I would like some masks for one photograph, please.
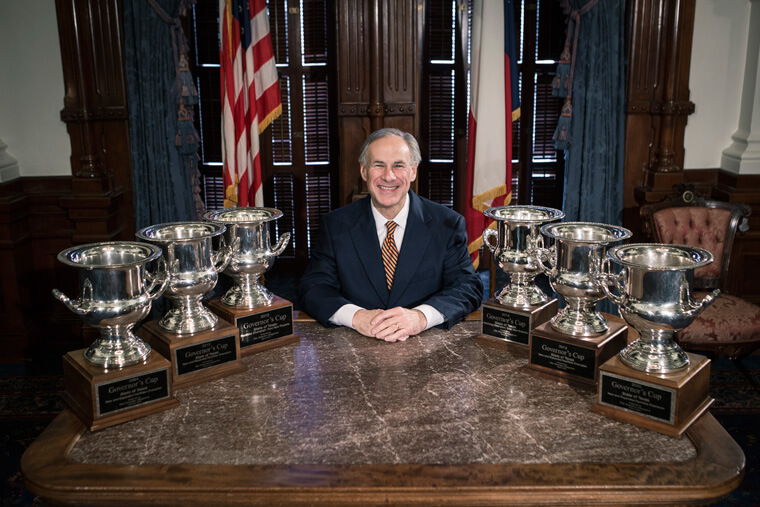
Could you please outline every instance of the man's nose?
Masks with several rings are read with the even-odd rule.
[[[390,181],[396,179],[395,172],[394,172],[392,167],[390,166],[384,168],[382,174],[382,178],[387,181]]]

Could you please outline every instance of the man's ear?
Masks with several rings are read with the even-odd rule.
[[[367,167],[362,164],[360,166],[360,172],[361,176],[364,181],[368,181]]]
[[[415,164],[414,164],[411,170],[411,175],[410,182],[413,181],[415,181],[417,176],[417,171],[419,163]]]

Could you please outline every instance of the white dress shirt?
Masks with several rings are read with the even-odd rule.
[[[341,307],[331,316],[329,320],[332,324],[353,328],[353,318],[356,312],[365,308],[352,304],[346,304]],[[397,226],[394,232],[394,238],[398,251],[400,252],[402,245],[410,207],[410,199],[406,196],[404,205],[397,215],[390,220],[396,222]],[[445,322],[445,317],[440,312],[430,305],[423,304],[413,308],[425,314],[427,325],[425,330]],[[388,220],[371,204],[371,208],[376,227],[379,244],[381,247],[387,233],[386,223]]]

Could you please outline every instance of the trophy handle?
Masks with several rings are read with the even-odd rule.
[[[695,317],[713,303],[720,294],[721,293],[720,289],[714,289],[711,293],[707,295],[701,300],[694,305],[687,313]]]
[[[235,237],[231,245],[227,246],[223,237],[221,237],[219,250],[212,255],[212,262],[217,273],[225,270],[231,262],[233,256],[233,252],[239,247],[240,241],[240,237]]]
[[[161,295],[165,290],[169,280],[169,275],[165,259],[162,256],[159,260],[159,266],[156,273],[145,272],[145,277],[149,284],[146,290],[148,295],[149,300],[153,301]]]
[[[53,289],[52,292],[53,296],[73,312],[79,315],[85,315],[87,314],[92,303],[92,285],[88,277],[83,283],[82,289],[82,293],[79,300],[73,301],[69,298],[61,291],[57,289]]]
[[[551,277],[555,275],[556,261],[556,244],[555,244],[548,248],[538,247],[531,251],[530,254],[537,263],[541,271],[548,276]],[[544,264],[545,260],[549,262],[549,266]]]
[[[607,258],[603,260],[601,272],[597,276],[602,289],[606,296],[615,304],[620,307],[624,304],[627,299],[627,295],[625,294],[624,281],[626,277],[625,271],[623,271],[617,276],[611,273],[609,259]],[[616,294],[610,290],[610,285],[614,285],[614,289],[621,294],[620,295]]]
[[[498,245],[494,245],[490,242],[490,238],[498,235],[495,229],[486,228],[482,234],[482,238],[485,245],[493,252],[494,252]]]
[[[291,232],[284,232],[280,237],[278,242],[275,247],[271,251],[275,256],[279,256],[286,248],[291,236]]]

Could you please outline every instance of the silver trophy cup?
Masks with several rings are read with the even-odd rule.
[[[227,229],[224,236],[228,244],[234,245],[230,263],[224,272],[233,278],[235,283],[221,299],[224,304],[231,307],[252,309],[270,304],[274,297],[271,292],[261,285],[259,280],[261,275],[271,268],[275,260],[285,249],[290,238],[290,232],[283,233],[276,245],[270,246],[269,223],[283,216],[281,210],[259,207],[243,207],[206,212],[204,220],[225,225]]]
[[[84,353],[85,359],[92,364],[105,368],[120,368],[145,361],[150,353],[150,346],[134,335],[131,328],[148,315],[153,301],[163,293],[168,281],[166,269],[159,269],[157,274],[150,274],[146,268],[147,264],[161,257],[161,249],[155,246],[136,242],[105,242],[82,245],[67,249],[58,254],[58,260],[78,269],[80,296],[75,302],[55,288],[52,294],[87,323],[99,329],[101,335]]]
[[[544,273],[548,276],[552,288],[567,301],[567,306],[558,312],[550,321],[551,327],[561,333],[580,337],[596,335],[607,332],[609,328],[607,321],[596,309],[596,304],[606,297],[597,279],[610,244],[627,239],[631,236],[631,232],[624,228],[605,224],[577,222],[543,225],[540,230],[543,235],[554,241],[550,249],[541,248],[536,251],[536,259]]]
[[[692,291],[694,270],[712,262],[714,256],[706,250],[687,246],[659,244],[630,244],[611,248],[608,253],[600,276],[604,292],[617,305],[624,320],[639,332],[640,337],[621,351],[620,356],[624,363],[637,370],[654,373],[671,373],[682,369],[689,365],[689,357],[673,339],[676,332],[688,326],[699,313],[711,304],[721,291],[715,290],[698,303],[694,300]],[[614,274],[609,261],[623,267],[619,274]]]
[[[166,331],[179,334],[200,332],[213,328],[219,318],[202,304],[201,299],[216,286],[219,272],[226,268],[231,258],[231,248],[222,245],[217,252],[213,251],[213,238],[222,235],[226,228],[222,225],[205,222],[176,222],[150,226],[140,230],[136,235],[140,239],[158,245],[162,248],[169,275],[169,281],[164,297],[171,302],[171,307],[159,321],[159,326]]]
[[[544,244],[539,229],[542,225],[559,220],[564,217],[564,213],[557,209],[534,206],[513,205],[490,208],[484,212],[485,216],[496,221],[496,230],[488,228],[483,233],[483,241],[493,253],[496,265],[510,276],[510,282],[495,296],[501,304],[516,307],[526,307],[540,304],[548,301],[548,297],[533,283],[541,268],[534,258],[533,252]],[[496,246],[489,239],[493,237],[497,237]]]

